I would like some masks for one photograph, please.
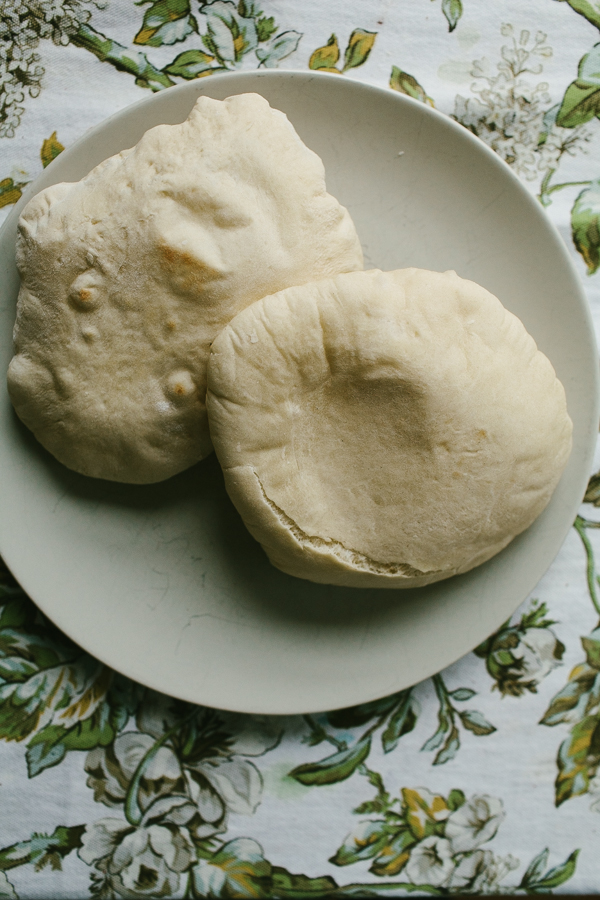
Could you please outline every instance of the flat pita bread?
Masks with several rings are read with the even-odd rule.
[[[325,189],[323,163],[301,141],[286,117],[256,94],[245,94],[219,101],[200,97],[186,123],[152,128],[135,147],[106,160],[78,184],[59,184],[42,191],[26,207],[19,223],[18,264],[22,279],[15,330],[15,354],[8,373],[9,392],[17,412],[39,441],[64,464],[86,475],[126,482],[155,482],[180,472],[211,451],[205,406],[206,366],[211,341],[232,316],[255,300],[286,287],[362,267],[362,252],[349,214]]]
[[[465,572],[489,559],[532,523],[548,503],[570,453],[572,424],[567,414],[564,390],[547,358],[538,349],[520,321],[483,288],[454,274],[407,269],[394,272],[359,272],[288,289],[254,303],[230,322],[213,344],[209,364],[207,404],[212,437],[231,498],[254,537],[261,543],[273,564],[289,574],[319,582],[364,587],[413,587]]]

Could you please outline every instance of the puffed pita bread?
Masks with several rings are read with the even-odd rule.
[[[14,337],[16,354],[8,372],[9,393],[19,416],[49,451],[73,470],[92,476],[126,482],[155,482],[180,472],[211,451],[205,406],[206,366],[211,340],[233,315],[255,300],[286,287],[362,267],[362,252],[349,214],[326,190],[321,160],[303,144],[284,114],[253,93],[217,101],[202,96],[184,124],[159,126],[148,131],[136,147],[106,160],[79,183],[56,185],[41,192],[26,207],[19,223],[18,264],[22,279]]]
[[[261,543],[273,564],[289,574],[319,582],[361,587],[410,587],[423,585],[466,571],[492,557],[531,524],[548,503],[570,453],[572,424],[567,414],[564,390],[547,358],[538,349],[520,321],[483,288],[454,274],[407,269],[389,273],[359,272],[288,289],[260,300],[235,317],[214,342],[209,362],[207,403],[212,437],[231,498],[253,536]]]

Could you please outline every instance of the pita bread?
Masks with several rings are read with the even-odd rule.
[[[211,451],[205,406],[206,367],[211,341],[232,316],[255,300],[286,287],[362,267],[362,253],[350,215],[326,190],[321,160],[303,144],[286,117],[257,95],[245,94],[219,101],[200,97],[186,123],[150,129],[135,147],[106,160],[79,183],[57,185],[41,192],[26,207],[19,223],[18,264],[22,279],[14,337],[16,354],[8,372],[9,393],[20,418],[62,463],[84,474],[118,481],[142,483],[160,481],[192,465]]]
[[[520,321],[483,288],[454,274],[407,269],[394,272],[359,272],[288,289],[260,300],[235,317],[214,342],[209,363],[207,403],[212,437],[231,498],[253,536],[261,543],[273,564],[289,574],[319,582],[364,587],[413,587],[465,572],[489,559],[532,523],[548,503],[570,453],[572,424],[567,414],[564,390],[547,358],[538,349]]]

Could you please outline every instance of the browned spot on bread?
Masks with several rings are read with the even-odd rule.
[[[206,283],[222,277],[224,273],[186,250],[181,250],[165,243],[159,243],[158,250],[163,267],[169,275],[172,287],[185,294],[194,294],[202,290]]]
[[[187,252],[178,250],[174,247],[163,244],[159,245],[159,249],[165,261],[173,266],[182,266],[180,265],[191,266],[197,268],[199,267],[199,261],[193,256]]]
[[[206,277],[207,271],[197,259],[187,252],[178,250],[165,244],[160,244],[159,249],[163,265],[170,275],[172,287],[185,294],[194,294],[201,290]]]
[[[81,289],[79,292],[79,298],[81,302],[88,302],[92,297],[92,293],[90,290],[86,289]]]

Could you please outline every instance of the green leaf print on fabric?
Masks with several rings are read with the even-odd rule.
[[[258,46],[255,52],[262,66],[266,68],[274,68],[284,59],[293,53],[297,48],[302,36],[301,33],[294,31],[288,31],[277,35],[265,48]],[[260,37],[260,32],[258,32],[260,41],[266,39]]]
[[[441,10],[448,24],[448,31],[453,32],[463,14],[463,7],[462,0],[442,0],[441,6]]]
[[[587,664],[592,668],[600,671],[600,628],[597,628],[590,636],[581,638],[581,642],[586,655]]]
[[[4,568],[0,572],[0,739],[22,741],[28,739],[26,758],[30,777],[34,777],[47,768],[58,764],[69,750],[86,750],[110,743],[136,708],[141,689],[119,676],[81,650],[47,622]]]
[[[600,473],[593,474],[589,480],[583,502],[586,503],[592,504],[597,507],[600,507]]]
[[[382,735],[382,746],[385,752],[389,752],[396,747],[401,736],[414,728],[420,709],[410,689],[378,700],[329,713],[324,718],[335,728],[346,730],[372,722],[361,737],[349,747],[347,739],[335,737],[313,716],[305,715],[304,719],[310,730],[303,740],[312,747],[325,741],[333,745],[338,752],[316,762],[305,764],[295,768],[289,775],[305,785],[328,784],[344,780],[357,771],[370,778],[369,770],[363,765],[371,750],[371,740],[373,733],[388,723]]]
[[[363,725],[370,721],[376,716],[386,716],[391,710],[395,708],[399,701],[402,706],[411,693],[410,689],[396,694],[355,706],[332,711],[326,714],[330,724],[337,728],[346,729]]]
[[[433,761],[433,765],[441,765],[453,759],[460,748],[460,737],[458,729],[458,721],[465,728],[478,736],[483,736],[491,734],[497,730],[478,710],[459,710],[453,705],[452,699],[463,703],[462,698],[469,699],[473,696],[473,692],[464,689],[448,692],[442,675],[438,674],[432,678],[439,704],[438,715],[438,727],[436,731],[425,743],[421,749],[428,752],[438,751]]]
[[[344,62],[341,68],[337,66],[341,54],[336,34],[332,34],[325,45],[316,49],[311,55],[308,65],[310,69],[342,74],[351,69],[363,65],[367,60],[375,43],[377,32],[371,32],[360,29],[354,29],[350,36],[344,54]]]
[[[257,16],[256,21],[257,36],[259,42],[266,42],[275,34],[277,27],[273,16],[269,17],[262,16],[260,12],[259,12],[254,14]],[[246,4],[243,2],[238,4],[238,11],[243,15],[248,15],[246,8]]]
[[[202,37],[202,41],[208,52],[214,55],[220,64],[225,66],[235,64],[241,61],[242,57],[250,51],[255,49],[258,43],[258,37],[255,20],[251,17],[240,15],[235,4],[229,0],[216,0],[203,7],[201,11],[206,20],[207,26],[207,31]]]
[[[490,724],[480,712],[476,710],[466,710],[459,712],[459,716],[464,727],[471,731],[478,736],[490,734],[494,732],[496,728]]]
[[[379,883],[353,883],[340,886],[331,877],[294,874],[267,859],[260,844],[253,837],[226,838],[228,813],[252,815],[261,801],[262,777],[252,760],[277,746],[282,732],[277,718],[236,715],[198,707],[146,690],[140,702],[136,686],[124,679],[114,684],[113,708],[121,705],[124,729],[105,746],[97,745],[86,754],[85,769],[95,800],[112,809],[112,814],[88,824],[56,829],[51,836],[35,836],[0,850],[0,871],[27,864],[60,866],[62,858],[73,850],[91,869],[91,892],[100,898],[173,896],[183,889],[188,898],[280,897],[287,898],[379,895]],[[346,766],[342,776],[359,767],[375,789],[374,797],[357,807],[357,815],[376,817],[360,821],[332,857],[332,863],[343,867],[368,859],[373,875],[386,878],[380,890],[445,894],[496,890],[507,874],[519,864],[511,856],[500,858],[481,846],[493,839],[504,817],[502,801],[485,795],[467,796],[458,788],[445,796],[420,788],[404,788],[392,797],[379,773],[367,769],[364,763],[373,732],[384,725],[398,735],[411,698],[410,690],[382,700],[330,714],[340,726],[367,725],[372,718],[376,720],[351,750],[336,747],[337,752],[312,768],[317,777],[331,764]],[[504,891],[546,892],[573,876],[576,853],[564,863],[544,873],[548,854],[542,854],[530,865],[519,887],[502,886]],[[3,605],[0,631],[23,628],[28,620],[13,585],[12,597]],[[468,701],[474,693],[466,687],[453,690],[454,701]],[[318,742],[335,740],[315,723]],[[405,880],[393,883],[386,879],[401,873]]]
[[[79,859],[94,867],[90,892],[99,897],[172,897],[181,889],[181,879],[185,879],[185,898],[279,898],[283,900],[302,900],[306,898],[396,896],[398,891],[438,895],[490,893],[548,893],[574,875],[578,850],[573,852],[565,862],[543,873],[549,856],[546,849],[533,860],[518,886],[502,884],[506,876],[520,864],[511,856],[501,857],[479,847],[494,837],[503,815],[501,802],[487,796],[474,796],[454,813],[443,797],[435,797],[424,788],[402,790],[403,806],[391,817],[386,839],[399,850],[403,843],[408,849],[400,870],[407,881],[339,884],[330,876],[313,877],[292,873],[266,859],[262,846],[253,838],[239,837],[229,841],[193,841],[182,826],[182,817],[161,818],[135,829],[115,818],[105,818],[88,827],[59,828],[51,837],[41,835],[0,851],[0,870],[40,860],[45,853],[43,864],[59,865],[63,856],[77,847]],[[428,836],[416,838],[403,820],[406,797],[433,829]],[[345,861],[332,859],[336,865],[347,865],[369,858],[359,852]],[[356,829],[356,847],[368,830]],[[349,834],[344,845],[349,847],[354,839]],[[50,854],[57,848],[56,860]]]
[[[1,180],[0,181],[0,209],[6,206],[16,203],[22,195],[22,189],[26,186],[28,182],[15,182],[13,178],[6,178]]]
[[[567,0],[568,4],[573,10],[581,15],[598,28],[600,29],[600,4],[599,0]]]
[[[563,722],[570,722],[570,713],[580,707],[582,698],[585,702],[583,708],[588,705],[590,698],[593,703],[600,700],[600,681],[598,670],[584,663],[575,667],[570,674],[568,682],[552,700],[542,720],[542,724],[553,726]]]
[[[52,639],[45,635],[40,623],[34,624],[35,611],[28,609],[30,621],[23,627],[4,626],[0,618],[0,737],[6,740],[24,740],[56,716],[64,722],[79,718],[78,711],[85,713],[95,708],[106,692],[109,678],[104,667],[93,660],[85,660],[81,669],[77,668],[78,654],[67,645],[61,645],[59,636]],[[22,598],[23,607],[29,602]]]
[[[111,721],[110,708],[107,704],[102,704],[90,717],[76,724],[70,729],[51,724],[35,734],[28,744],[26,755],[29,777],[34,777],[47,768],[58,764],[64,757],[68,750],[88,750],[100,745],[107,745],[114,739],[116,731]]]
[[[546,112],[543,117],[541,130],[539,131],[537,144],[538,148],[543,147],[546,143],[556,123],[557,116],[560,108],[560,103],[557,103]]]
[[[0,180],[0,209],[6,206],[13,205],[21,198],[23,189],[30,182],[27,180],[19,181],[15,181],[13,177],[11,177]],[[44,169],[64,150],[63,145],[57,140],[57,133],[55,130],[50,137],[43,141],[40,153],[40,158]]]
[[[578,154],[595,135],[587,127],[600,108],[600,43],[580,61],[578,79],[570,85],[560,104],[553,102],[547,82],[531,83],[529,75],[542,73],[542,60],[551,57],[553,52],[542,31],[532,37],[528,30],[523,30],[517,35],[512,25],[504,24],[501,30],[502,36],[511,40],[501,48],[501,58],[494,73],[487,59],[473,61],[471,97],[456,96],[453,118],[485,142],[524,179],[531,181],[540,179],[539,200],[545,206],[549,206],[556,191],[574,187],[590,187],[590,180],[556,183],[554,179],[563,159]],[[572,233],[575,246],[584,258],[590,273],[596,270],[596,226],[593,212],[588,212],[587,196],[582,198],[583,210],[579,213],[578,197],[572,211]]]
[[[145,12],[142,27],[134,38],[134,43],[155,47],[165,44],[169,45],[186,39],[189,35],[198,30],[197,22],[191,14],[189,0],[155,0]]]
[[[230,0],[217,0],[201,7],[200,23],[206,26],[205,33],[200,36],[205,50],[196,48],[183,51],[170,63],[163,68],[164,75],[187,80],[233,69],[239,66],[250,52],[254,51],[259,67],[273,68],[297,50],[302,34],[293,30],[277,33],[277,26],[273,17],[264,17],[262,11],[249,2],[241,2],[236,5]]]
[[[64,146],[57,140],[57,133],[55,130],[50,137],[43,142],[40,154],[43,166],[45,168],[64,150]]]
[[[354,747],[342,750],[315,763],[310,763],[299,766],[288,774],[304,785],[319,785],[330,784],[342,781],[351,776],[362,762],[368,757],[371,747],[371,739],[369,735],[356,743]]]
[[[449,29],[450,32],[454,31],[463,13],[463,8],[461,0],[442,0],[442,11],[448,23]]]
[[[559,126],[567,128],[573,128],[586,123],[600,114],[600,86],[582,85],[576,81],[569,85],[563,99],[556,120]]]
[[[592,547],[587,531],[600,528],[600,523],[588,519],[580,515],[575,518],[574,527],[578,533],[583,544],[587,560],[586,570],[588,591],[593,605],[596,612],[600,615],[600,597],[598,593],[599,579],[596,573],[595,559]]]
[[[142,5],[150,3],[132,43],[151,49],[183,42],[202,43],[205,52],[198,46],[188,47],[168,64],[155,65],[145,53],[122,44],[94,28],[91,23],[92,10],[104,6],[104,0],[72,0],[67,4],[55,4],[42,15],[33,0],[26,0],[15,9],[5,0],[2,6],[4,51],[0,56],[0,137],[13,137],[21,121],[25,94],[35,99],[40,93],[45,72],[38,48],[45,39],[60,45],[72,45],[92,53],[96,58],[134,77],[137,86],[155,91],[173,86],[180,78],[186,80],[238,67],[250,52],[254,51],[258,66],[274,68],[297,49],[302,33],[292,30],[279,32],[274,16],[266,16],[249,0],[216,0],[210,3],[200,2],[197,16],[192,14],[190,0],[142,0]],[[356,31],[349,45],[348,67],[362,64],[368,33]],[[15,202],[16,192],[6,179],[0,183],[0,207]],[[199,35],[200,23],[205,33]]]
[[[305,900],[312,897],[316,898],[321,897],[336,896],[338,886],[334,879],[329,876],[311,878],[302,874],[292,874],[282,867],[272,866],[272,892],[271,896],[285,898],[292,900]]]
[[[584,124],[600,114],[600,43],[595,45],[591,51],[582,58],[579,64],[577,79],[569,85],[562,101],[557,117],[557,124],[562,127],[571,128]]]
[[[596,179],[577,196],[571,212],[571,225],[574,244],[586,263],[589,275],[594,274],[600,265],[600,179]]]
[[[552,700],[540,723],[552,726],[562,723],[571,724],[570,734],[562,743],[559,749],[557,759],[558,771],[555,800],[557,807],[571,797],[587,793],[600,763],[600,717],[597,712],[600,702],[600,671],[586,662],[575,667],[570,674],[568,683]]]
[[[541,853],[532,860],[525,873],[522,880],[522,884],[536,883],[543,875],[544,870],[546,867],[549,855],[549,849],[545,848]]]
[[[569,733],[558,748],[557,763],[558,772],[555,784],[555,802],[557,807],[572,797],[590,793],[595,796],[600,792],[598,769],[600,765],[600,623],[590,635],[580,638],[586,659],[573,668],[566,684],[552,699],[539,724],[552,727],[562,724],[569,725]],[[596,612],[600,616],[599,580],[596,571],[595,558],[588,531],[600,528],[600,523],[577,515],[574,526],[581,539],[586,556],[586,572],[589,595]],[[584,501],[596,505],[599,473],[590,478]]]
[[[202,37],[202,41],[207,51],[215,57],[218,67],[231,68],[239,65],[247,54],[253,50],[260,66],[272,68],[295,52],[302,37],[302,33],[292,30],[277,33],[278,27],[273,16],[265,17],[260,9],[248,0],[241,0],[237,5],[229,0],[218,0],[203,6],[200,11],[207,24],[207,31]]]
[[[167,75],[184,78],[186,80],[191,80],[213,72],[219,70],[225,71],[224,67],[217,67],[212,65],[215,61],[215,57],[197,49],[184,51],[180,54],[168,65],[163,70]]]
[[[386,754],[395,750],[403,736],[413,731],[417,724],[420,710],[415,687],[381,699],[353,707],[334,711],[320,717],[303,716],[310,730],[303,740],[311,747],[328,741],[338,752],[317,761],[296,767],[289,775],[305,785],[329,784],[344,780],[356,772],[368,778],[374,784],[376,775],[364,765],[371,751],[373,735],[381,729],[381,747]],[[459,725],[477,736],[490,735],[497,730],[478,710],[461,710],[454,705],[475,697],[475,691],[468,688],[458,688],[449,692],[442,675],[438,674],[431,679],[438,702],[438,728],[421,749],[425,751],[438,751],[433,761],[434,766],[444,764],[455,757],[460,748]],[[348,742],[347,731],[368,724],[368,728],[355,741]],[[337,736],[326,729],[325,721],[336,729],[342,730],[344,736]]]
[[[336,65],[340,57],[340,51],[336,35],[332,34],[325,45],[316,49],[311,55],[308,65],[310,69],[341,73]]]
[[[411,691],[403,691],[400,702],[396,705],[394,711],[388,721],[387,726],[383,732],[381,737],[383,750],[386,754],[396,749],[400,739],[404,735],[412,731],[416,724],[418,716],[418,710]]]
[[[572,877],[575,871],[577,858],[580,851],[576,850],[561,864],[550,869],[542,876],[539,868],[543,871],[549,850],[544,850],[532,863],[528,869],[519,887],[530,893],[542,893],[551,892],[553,888],[560,886]],[[538,868],[538,861],[544,860],[542,865]]]
[[[549,852],[545,849],[532,860],[518,884],[513,886],[502,884],[506,876],[521,864],[512,856],[500,857],[482,846],[493,840],[505,817],[502,800],[486,795],[477,795],[467,798],[462,790],[455,789],[446,796],[431,793],[427,788],[409,788],[403,787],[399,796],[390,799],[379,818],[360,821],[348,835],[330,860],[334,865],[346,866],[372,859],[369,870],[379,878],[391,878],[401,875],[408,880],[394,883],[393,889],[438,894],[546,893],[570,879],[574,873],[578,851],[574,851],[562,864],[546,870]]]
[[[493,689],[498,689],[503,696],[519,697],[527,691],[535,694],[540,683],[561,661],[565,647],[549,627],[557,623],[547,617],[547,604],[534,601],[530,610],[522,615],[518,623],[512,624],[509,619],[501,628],[475,649],[475,654],[486,660],[486,669],[494,681]]]
[[[367,820],[360,823],[346,838],[330,861],[339,866],[350,865],[362,860],[371,859],[379,855],[389,843],[390,835],[386,820]],[[411,838],[410,843],[414,843]]]
[[[413,76],[393,65],[392,67],[389,85],[392,89],[405,94],[415,99],[434,107],[434,103],[431,97],[429,97],[424,89]]]
[[[351,34],[345,52],[344,59],[343,72],[363,65],[367,60],[374,45],[377,33],[356,29]]]
[[[36,833],[28,840],[19,842],[0,850],[0,872],[4,872],[19,866],[32,863],[38,871],[49,865],[54,869],[60,870],[62,859],[72,851],[82,847],[81,839],[85,829],[83,825],[69,827],[60,826],[50,835]]]
[[[270,863],[264,858],[262,848],[256,841],[248,838],[238,838],[221,847],[209,860],[201,860],[192,868],[193,886],[199,896],[268,898],[271,894],[272,868]]]
[[[92,53],[102,62],[107,62],[118,70],[134,76],[136,85],[156,91],[172,86],[174,82],[162,71],[152,64],[144,53],[132,50],[109,38],[87,25],[82,25],[75,34],[70,37],[70,41],[74,46],[82,48]]]

